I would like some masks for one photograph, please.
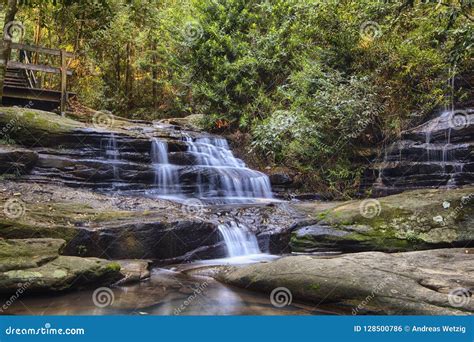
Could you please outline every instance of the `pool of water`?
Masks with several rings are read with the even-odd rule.
[[[209,277],[201,275],[193,275],[190,270],[217,264],[248,262],[242,258],[232,259],[210,260],[194,264],[189,264],[153,269],[149,279],[136,284],[113,287],[109,289],[94,289],[70,292],[59,294],[25,294],[15,301],[4,313],[18,315],[303,315],[344,314],[339,308],[323,307],[294,302],[281,308],[273,306],[268,295],[224,285]],[[262,260],[263,256],[255,256],[256,259]],[[103,291],[102,297],[99,297],[99,291]]]

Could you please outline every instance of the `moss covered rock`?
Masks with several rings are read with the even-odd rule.
[[[468,187],[459,189],[439,190],[417,190],[380,198],[345,202],[323,211],[318,211],[315,204],[314,212],[310,212],[307,204],[304,209],[312,219],[308,225],[300,227],[292,233],[291,246],[293,251],[304,252],[317,250],[323,248],[331,248],[345,251],[364,250],[399,251],[430,248],[444,246],[468,246],[474,238],[474,211],[472,203],[474,199],[474,188]]]
[[[16,136],[22,133],[27,135],[37,133],[42,133],[46,132],[53,133],[65,133],[70,132],[76,129],[86,127],[83,123],[61,116],[51,112],[25,108],[11,107],[0,107],[0,125],[6,128]]]
[[[18,288],[20,283],[22,287],[27,287],[29,292],[36,292],[59,291],[81,288],[92,286],[100,286],[109,285],[124,277],[120,272],[120,264],[99,258],[85,258],[69,256],[60,256],[38,267],[11,270],[0,273],[0,293],[14,293]]]
[[[65,241],[60,239],[49,239],[22,239],[0,240],[0,272],[5,272],[5,271],[39,267],[39,266],[57,258],[61,249],[65,246]]]

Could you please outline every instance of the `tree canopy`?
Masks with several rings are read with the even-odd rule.
[[[352,165],[357,149],[381,144],[443,107],[472,102],[474,23],[472,0],[406,1],[348,0],[138,0],[27,1],[19,1],[16,17],[25,27],[24,42],[65,49],[76,53],[71,66],[76,70],[71,86],[82,102],[92,107],[110,110],[132,118],[156,119],[197,113],[205,114],[205,126],[211,130],[216,128],[216,122],[224,122],[233,131],[240,131],[250,135],[251,149],[269,163],[290,167],[305,173],[316,181],[324,179],[335,189],[355,186],[360,170]]]

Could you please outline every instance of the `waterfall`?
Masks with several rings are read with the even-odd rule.
[[[179,187],[179,176],[176,169],[174,165],[169,164],[168,153],[168,148],[167,143],[155,138],[152,141],[151,158],[155,174],[154,182],[157,187],[157,190],[160,195],[167,195],[173,192],[177,192],[177,187]]]
[[[425,134],[425,143],[426,147],[427,161],[430,162],[430,149],[431,135],[431,131],[426,131]]]
[[[209,138],[198,138],[193,141],[190,138],[186,139],[186,143],[188,147],[188,152],[194,156],[199,169],[196,186],[199,196],[214,196],[239,199],[246,198],[272,198],[272,194],[270,182],[268,176],[258,171],[252,170],[247,167],[243,161],[235,157],[230,149],[226,140],[221,138]],[[206,175],[205,180],[202,174]],[[211,169],[212,173],[208,173]]]
[[[119,172],[117,164],[120,154],[119,150],[117,146],[117,142],[114,134],[112,133],[109,139],[107,139],[107,143],[105,149],[105,155],[107,159],[111,161],[112,168],[113,170],[113,175],[115,181],[119,178]]]
[[[226,246],[228,257],[233,257],[250,255],[255,254],[260,254],[261,252],[258,245],[257,240],[254,234],[250,232],[248,228],[244,225],[233,221],[229,221],[218,226],[219,231],[222,235],[224,239]]]
[[[371,182],[373,193],[384,195],[410,189],[426,187],[433,188],[462,186],[468,184],[472,184],[472,172],[468,165],[472,164],[472,138],[470,134],[474,120],[474,108],[455,109],[451,107],[440,113],[435,117],[420,125],[409,130],[402,132],[401,140],[392,144],[388,147],[384,148],[386,156],[382,162],[378,164],[378,176]],[[386,163],[387,156],[390,163]],[[407,153],[402,153],[402,148]]]
[[[270,182],[268,176],[261,172],[249,169],[242,160],[235,157],[230,149],[226,139],[215,137],[200,137],[196,138],[183,131],[178,138],[179,144],[174,140],[168,140],[170,145],[174,144],[171,154],[168,149],[168,142],[153,137],[150,154],[155,174],[155,185],[158,189],[153,192],[162,195],[171,195],[176,199],[188,197],[198,198],[208,203],[219,203],[246,202],[261,198],[268,199],[273,198]],[[186,149],[184,152],[181,147],[183,143]],[[178,161],[177,165],[172,163]]]

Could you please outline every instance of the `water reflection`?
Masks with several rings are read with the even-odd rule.
[[[151,279],[140,283],[128,286],[113,287],[113,302],[108,306],[101,308],[93,304],[93,290],[76,291],[53,296],[49,295],[34,295],[22,297],[13,304],[5,313],[10,314],[35,315],[114,315],[118,314],[133,315],[289,315],[327,314],[332,312],[313,308],[312,306],[294,303],[284,308],[276,308],[272,306],[267,295],[248,291],[224,285],[208,277],[191,275],[168,269],[158,268],[152,271]]]

